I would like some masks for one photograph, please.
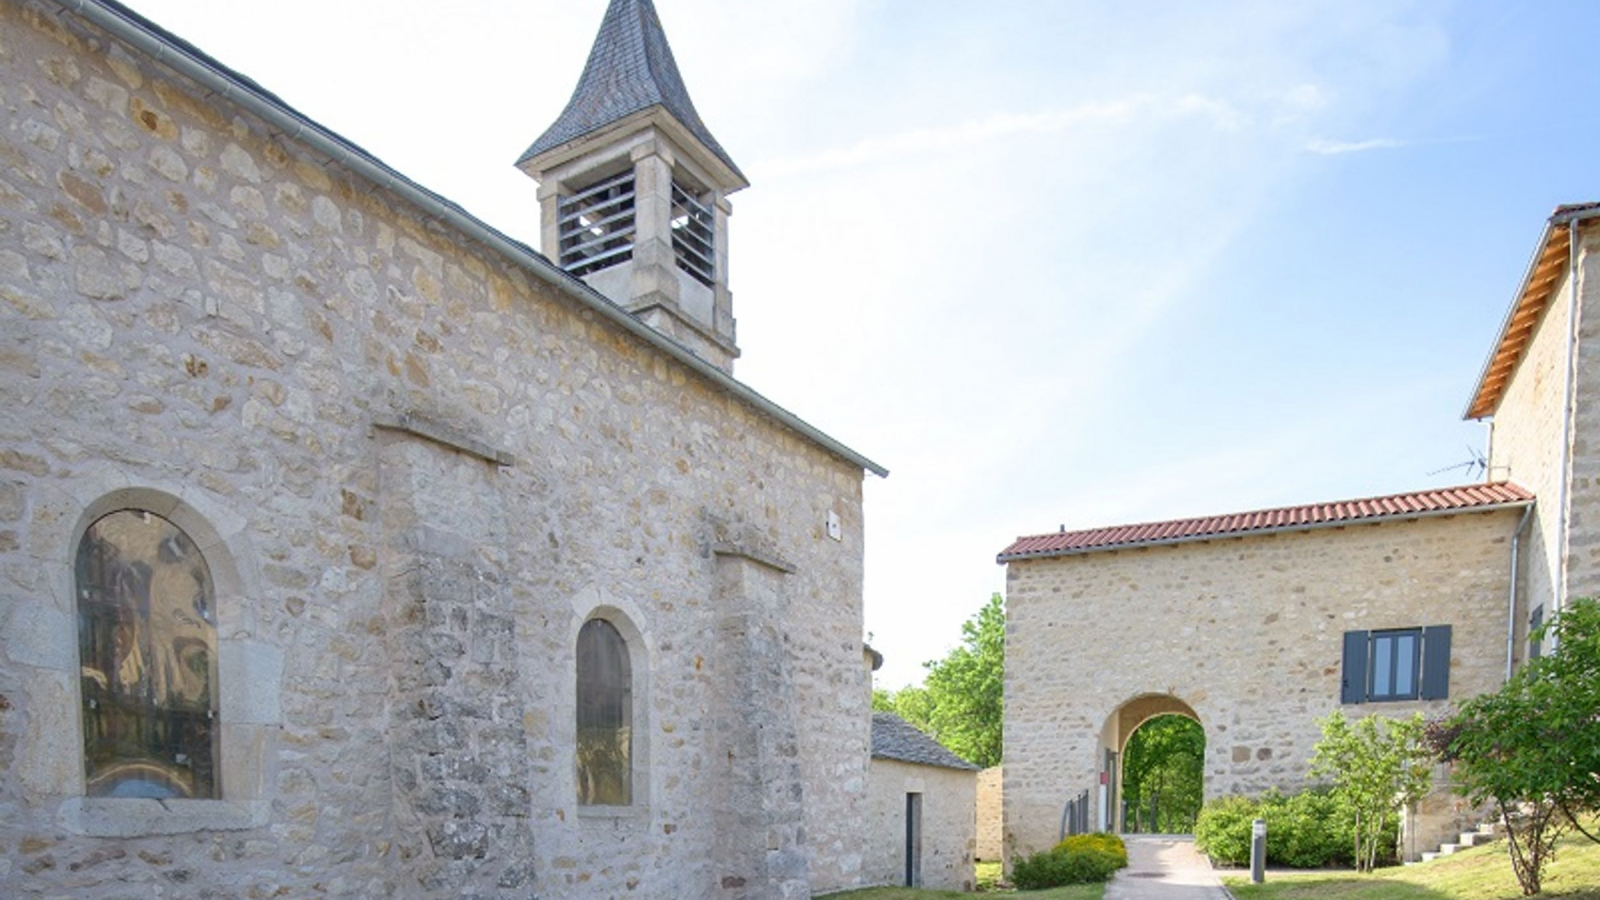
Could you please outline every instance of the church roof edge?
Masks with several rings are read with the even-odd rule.
[[[294,109],[275,94],[115,0],[56,0],[61,6],[178,74],[258,117],[287,138],[305,144],[457,229],[465,237],[479,242],[694,371],[743,402],[834,455],[882,478],[889,470],[833,438],[644,323],[525,244],[510,237],[467,212],[464,208],[403,175],[354,143]]]

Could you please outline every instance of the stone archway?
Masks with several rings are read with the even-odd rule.
[[[1147,693],[1138,695],[1126,701],[1109,714],[1102,728],[1099,744],[1099,766],[1101,774],[1099,828],[1120,833],[1125,832],[1128,824],[1124,801],[1125,796],[1124,769],[1125,754],[1131,739],[1140,728],[1153,720],[1170,716],[1178,716],[1192,721],[1201,727],[1203,740],[1204,723],[1195,709],[1182,699],[1167,693]],[[1200,777],[1204,778],[1203,747],[1200,758],[1196,763]]]

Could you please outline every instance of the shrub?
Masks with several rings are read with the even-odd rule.
[[[1318,868],[1353,864],[1354,837],[1350,812],[1328,788],[1314,788],[1288,796],[1271,790],[1258,799],[1238,796],[1218,798],[1204,806],[1196,826],[1196,845],[1218,863],[1241,866],[1249,864],[1253,820],[1258,817],[1266,819],[1268,830],[1268,863],[1301,868]],[[1391,821],[1382,833],[1380,861],[1390,863],[1397,838],[1398,821]]]
[[[1263,813],[1268,825],[1268,858],[1271,863],[1301,868],[1316,868],[1351,864],[1354,838],[1347,816],[1336,798],[1325,788],[1316,788],[1287,796],[1275,797],[1272,803],[1263,802]],[[1397,823],[1390,830],[1388,847],[1394,847],[1393,830]]]
[[[1121,838],[1110,834],[1088,834],[1069,837],[1056,847],[1017,860],[1013,865],[1012,882],[1021,890],[1037,890],[1070,884],[1106,882],[1117,869],[1127,866],[1126,848]]]
[[[1261,803],[1256,799],[1236,795],[1218,798],[1204,804],[1197,818],[1195,829],[1196,846],[1218,863],[1237,866],[1249,864],[1250,858],[1252,821],[1260,815]]]
[[[1126,845],[1122,838],[1115,834],[1102,832],[1069,836],[1056,846],[1055,850],[1073,853],[1081,853],[1086,852],[1107,855],[1115,864],[1112,869],[1119,869],[1128,866],[1128,859]]]

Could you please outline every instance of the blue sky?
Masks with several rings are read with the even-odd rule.
[[[958,640],[960,622],[1004,583],[993,555],[1019,534],[1394,492],[1466,480],[1461,471],[1429,475],[1483,449],[1484,428],[1459,417],[1547,215],[1557,203],[1599,199],[1600,73],[1591,63],[1600,9],[1594,2],[955,2],[951,0],[655,0],[699,112],[754,184],[733,198],[731,266],[744,381],[893,470],[867,486],[867,629],[888,659],[879,683],[897,688]],[[347,3],[132,0],[137,9],[283,96],[290,103],[512,235],[537,244],[535,187],[510,164],[563,107],[605,7],[601,0]]]

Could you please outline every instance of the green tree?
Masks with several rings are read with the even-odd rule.
[[[957,755],[984,768],[1001,762],[1001,744],[1005,617],[1001,595],[996,594],[962,626],[962,644],[941,660],[924,662],[927,673],[922,686],[908,686],[896,692],[873,690],[873,710],[890,711],[923,730]]]
[[[927,723],[935,738],[958,755],[982,767],[999,764],[1002,756],[1002,717],[1004,670],[1005,613],[1001,595],[995,593],[982,608],[962,625],[962,644],[950,652],[943,660],[925,663],[928,673],[924,683],[931,706]]]
[[[1203,729],[1196,721],[1180,715],[1161,715],[1141,724],[1130,737],[1123,756],[1122,790],[1127,806],[1127,826],[1130,831],[1142,830],[1161,833],[1186,833],[1192,830],[1202,805],[1205,738]]]
[[[1370,872],[1375,865],[1391,819],[1426,794],[1431,784],[1432,754],[1424,740],[1424,722],[1420,712],[1407,719],[1388,719],[1369,715],[1351,724],[1340,710],[1319,721],[1323,737],[1315,746],[1309,773],[1331,777],[1335,794],[1350,820],[1354,835],[1353,848],[1357,869]]]
[[[1546,625],[1537,637],[1555,636],[1554,652],[1525,664],[1498,692],[1471,697],[1435,736],[1435,743],[1453,763],[1457,786],[1473,803],[1492,803],[1509,830],[1508,854],[1525,896],[1540,892],[1544,865],[1553,857],[1556,840],[1571,827],[1592,840],[1600,839],[1585,828],[1582,814],[1600,810],[1600,696],[1600,602],[1575,599]]]

